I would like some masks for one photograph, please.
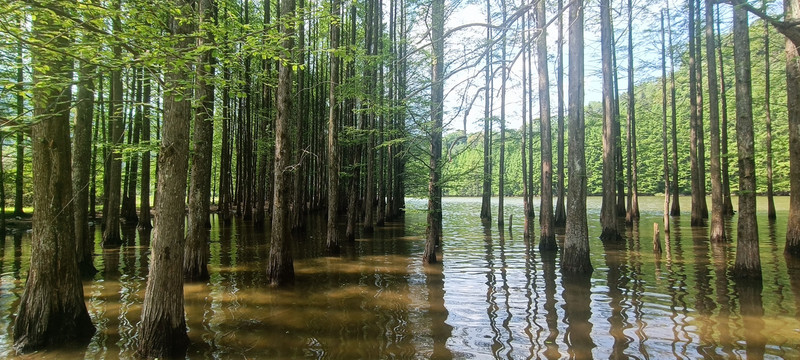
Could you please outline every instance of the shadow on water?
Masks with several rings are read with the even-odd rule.
[[[392,222],[343,245],[341,256],[325,256],[325,217],[309,215],[305,232],[295,234],[292,240],[297,280],[292,288],[276,289],[265,284],[269,234],[237,219],[223,226],[214,215],[210,232],[210,280],[184,285],[187,326],[192,343],[188,358],[458,358],[582,359],[587,358],[641,359],[750,358],[800,358],[800,261],[782,258],[786,210],[779,200],[778,222],[759,222],[764,286],[736,283],[730,273],[735,257],[735,216],[726,223],[732,242],[719,244],[708,243],[708,228],[689,228],[689,216],[673,217],[671,233],[662,233],[664,253],[652,252],[652,223],[661,221],[662,198],[640,198],[642,219],[626,228],[624,241],[607,243],[599,242],[598,198],[590,198],[589,225],[590,256],[595,272],[589,277],[564,276],[559,270],[560,252],[538,253],[536,227],[526,238],[523,220],[501,229],[480,225],[480,199],[447,198],[443,208],[444,237],[442,242],[443,264],[422,266],[426,201],[408,198],[404,221]],[[37,353],[44,358],[132,358],[146,282],[151,232],[124,228],[122,247],[113,250],[95,246],[95,266],[102,271],[83,283],[87,307],[98,331],[87,348]],[[10,357],[14,315],[24,287],[30,255],[30,233],[9,233],[0,247],[0,357]],[[506,204],[506,213],[522,220],[522,201],[510,197]],[[96,244],[102,236],[97,228]],[[563,246],[563,234],[556,239]]]

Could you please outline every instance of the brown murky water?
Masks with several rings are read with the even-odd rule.
[[[425,201],[409,199],[405,221],[391,223],[345,249],[343,257],[323,257],[324,222],[310,218],[309,231],[295,242],[297,283],[292,289],[276,290],[265,285],[267,235],[240,223],[211,229],[211,281],[185,285],[187,323],[192,344],[187,358],[339,358],[343,359],[410,358],[624,358],[655,359],[678,358],[800,358],[800,264],[788,265],[782,255],[789,199],[778,198],[778,222],[767,222],[765,209],[759,212],[763,289],[735,285],[729,274],[735,257],[735,243],[714,246],[707,241],[707,228],[691,229],[688,214],[679,219],[662,256],[652,254],[652,222],[660,222],[661,198],[643,197],[641,224],[627,230],[625,243],[606,247],[599,240],[599,198],[589,199],[590,238],[594,273],[589,278],[565,278],[559,273],[559,255],[543,259],[536,246],[523,240],[521,200],[510,199],[507,211],[515,216],[511,230],[485,229],[479,222],[480,199],[446,199],[444,203],[444,266],[422,267]],[[96,249],[99,275],[83,284],[87,305],[98,331],[87,348],[32,354],[37,358],[132,358],[147,273],[149,232],[125,231],[125,245],[117,250]],[[29,233],[10,235],[0,247],[0,357],[12,356],[11,337],[14,314],[24,285],[30,253]],[[735,240],[735,216],[728,228]]]

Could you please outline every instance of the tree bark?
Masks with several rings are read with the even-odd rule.
[[[578,0],[571,5],[569,11],[569,83],[568,87],[569,107],[569,122],[568,126],[569,150],[569,178],[567,206],[571,211],[571,216],[567,217],[565,233],[564,250],[562,261],[562,272],[573,274],[590,274],[593,270],[589,256],[588,228],[586,210],[586,195],[587,191],[585,153],[585,129],[583,105],[584,101],[583,78],[584,72],[583,61],[584,47],[583,30],[584,20],[582,0]]]
[[[501,35],[501,58],[500,62],[501,70],[500,107],[499,169],[498,170],[498,216],[497,223],[498,227],[502,228],[504,223],[504,209],[505,187],[505,125],[507,78],[507,74],[508,68],[506,63],[507,49],[507,32],[504,28]],[[507,18],[506,0],[501,0],[502,23],[505,25]]]
[[[549,87],[549,80],[547,60],[546,24],[547,24],[545,1],[537,1],[535,9],[536,27],[541,31],[536,43],[537,53],[537,63],[541,144],[541,191],[540,220],[541,232],[539,246],[539,251],[552,251],[557,249],[554,230],[554,224],[552,184],[552,146]]]
[[[719,96],[717,86],[715,43],[713,30],[714,18],[713,14],[714,6],[713,0],[705,0],[705,32],[709,110],[711,153],[710,164],[710,173],[712,192],[712,204],[710,238],[711,242],[721,242],[727,239],[724,228],[723,209],[723,194],[721,172],[721,149],[719,129]]]
[[[74,128],[74,149],[72,166],[73,174],[73,188],[75,212],[75,233],[76,253],[79,271],[84,276],[94,275],[97,271],[93,264],[94,244],[94,234],[89,227],[88,208],[90,181],[90,174],[93,112],[94,104],[94,76],[97,68],[86,61],[80,62],[77,106]]]
[[[761,268],[758,243],[758,230],[756,218],[756,202],[753,118],[752,113],[750,47],[747,11],[740,7],[735,7],[733,28],[734,40],[734,51],[736,86],[736,112],[737,120],[736,124],[739,170],[739,218],[737,228],[737,248],[733,274],[738,278],[747,278],[761,282]]]
[[[431,94],[431,106],[430,155],[428,193],[428,206],[426,240],[422,261],[426,264],[434,264],[438,262],[435,251],[436,247],[442,236],[442,193],[440,184],[442,167],[441,161],[442,143],[444,80],[444,0],[433,0],[431,14],[431,26],[432,52],[431,79],[432,83]]]
[[[23,216],[24,212],[23,208],[24,180],[24,132],[21,128],[16,134],[15,188],[14,207],[14,216]],[[15,89],[16,103],[16,114],[19,119],[23,117],[25,112],[24,101],[24,77],[23,42],[20,40],[17,47],[17,68]],[[20,26],[24,27],[24,23],[21,22]]]
[[[612,55],[612,46],[613,36],[611,28],[611,6],[609,0],[601,0],[600,4],[602,68],[603,80],[603,120],[602,143],[603,164],[601,221],[602,231],[600,239],[614,241],[620,238],[616,223],[616,199],[615,195],[616,179],[616,146],[614,126],[614,104],[613,97],[614,93],[613,82]]]
[[[289,207],[291,202],[289,190],[292,186],[291,159],[293,144],[289,134],[291,108],[290,104],[292,84],[292,68],[288,62],[292,57],[292,50],[294,49],[293,28],[284,23],[280,26],[280,30],[285,37],[282,42],[283,51],[281,55],[283,59],[279,64],[277,95],[277,115],[275,123],[275,145],[274,190],[272,224],[269,259],[267,274],[268,282],[274,286],[283,286],[294,282],[294,277],[293,259],[291,251],[291,228],[289,212]],[[294,16],[295,8],[295,0],[282,0],[280,4],[280,13],[282,18]]]
[[[787,39],[785,47],[786,59],[787,111],[788,109],[789,135],[790,178],[790,197],[789,216],[787,224],[785,254],[796,258],[800,257],[800,58],[797,45]],[[783,0],[787,19],[796,20],[800,17],[800,0]]]
[[[670,191],[671,187],[670,182],[668,146],[667,113],[667,83],[666,60],[666,45],[665,36],[664,15],[665,11],[661,10],[661,47],[662,93],[662,141],[663,163],[664,191],[663,220],[663,227],[666,235],[670,232],[669,208],[670,196]]]
[[[72,183],[69,122],[71,97],[72,59],[58,53],[48,52],[34,47],[32,51],[33,63],[33,80],[34,122],[32,126],[34,206],[36,210],[33,218],[30,269],[14,322],[14,348],[17,352],[22,353],[66,343],[88,341],[95,331],[83,300],[83,289],[78,270],[74,227],[75,221],[72,194]],[[57,48],[66,49],[69,45],[60,22],[47,12],[39,12],[32,25],[34,37]]]
[[[167,68],[164,77],[165,88],[164,97],[164,117],[162,139],[159,152],[155,226],[151,249],[149,273],[142,310],[142,316],[139,329],[138,355],[145,358],[172,358],[183,357],[189,342],[184,315],[183,276],[184,254],[185,202],[189,153],[189,128],[191,120],[191,93],[185,86],[185,79],[191,76],[188,69],[181,67],[173,61]],[[171,35],[177,38],[176,49],[180,55],[190,51],[191,41],[188,35],[192,33],[193,25],[188,19],[172,18],[169,23]],[[193,14],[189,4],[184,0],[174,0],[174,5],[183,14]]]
[[[197,105],[194,112],[194,144],[189,193],[189,201],[188,229],[187,233],[183,267],[185,279],[192,281],[204,281],[209,278],[208,265],[210,254],[209,244],[210,240],[209,228],[210,224],[209,218],[213,137],[214,89],[213,81],[214,71],[213,53],[208,49],[198,56],[195,72],[196,84],[194,98]],[[212,0],[202,0],[197,3],[199,16],[199,30],[202,35],[197,38],[197,47],[201,48],[205,45],[213,45],[213,34],[205,27],[210,26],[213,19],[213,5]]]

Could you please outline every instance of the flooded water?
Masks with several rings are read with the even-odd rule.
[[[289,289],[273,289],[266,285],[267,235],[241,223],[211,229],[211,281],[185,285],[186,315],[191,345],[186,358],[337,358],[341,359],[414,358],[622,358],[655,359],[678,358],[800,358],[800,264],[788,265],[782,254],[786,227],[788,198],[777,198],[778,221],[767,222],[765,208],[759,211],[763,289],[735,285],[731,278],[736,242],[714,246],[707,241],[708,228],[690,228],[688,215],[672,219],[674,228],[661,256],[652,252],[653,223],[661,221],[662,198],[641,197],[642,219],[638,225],[627,229],[625,242],[605,246],[599,239],[599,198],[589,198],[591,258],[595,270],[591,277],[571,278],[560,275],[559,256],[543,257],[538,251],[538,235],[532,244],[523,239],[521,200],[508,199],[506,213],[514,215],[511,229],[484,228],[479,221],[480,198],[444,199],[443,266],[422,267],[426,201],[408,198],[405,220],[391,223],[346,248],[340,257],[323,257],[325,224],[318,218],[309,219],[309,231],[295,240],[296,285]],[[83,286],[87,305],[98,331],[87,348],[32,354],[38,358],[132,358],[147,275],[149,232],[124,231],[125,245],[116,251],[97,248],[95,263],[100,272]],[[30,255],[30,237],[26,232],[8,236],[0,248],[0,357],[11,356],[13,318],[24,286]],[[727,231],[735,239],[735,216]]]

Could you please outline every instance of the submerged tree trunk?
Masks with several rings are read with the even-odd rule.
[[[710,240],[713,242],[720,242],[725,241],[727,237],[725,233],[723,214],[723,197],[720,160],[720,151],[719,116],[716,65],[715,44],[713,30],[714,18],[713,13],[714,5],[712,0],[705,0],[706,13],[705,20],[706,53],[709,107],[710,135],[711,148],[710,152],[711,156],[710,161],[710,173],[712,192],[712,202]]]
[[[790,197],[789,216],[787,224],[785,254],[796,258],[800,257],[800,58],[797,45],[787,39],[785,47],[786,61],[787,108],[788,112],[789,132],[790,180]],[[796,21],[800,16],[800,3],[796,0],[783,0],[787,18]]]
[[[192,281],[204,281],[209,278],[208,265],[210,254],[209,214],[210,204],[211,173],[213,140],[214,87],[213,83],[214,69],[213,52],[209,49],[198,56],[198,63],[195,67],[195,79],[196,83],[194,98],[196,105],[194,113],[194,143],[189,194],[189,204],[188,226],[183,267],[185,279]],[[197,48],[213,44],[213,36],[209,30],[203,27],[209,26],[213,19],[212,0],[202,0],[198,2],[199,26],[202,35],[197,38]]]
[[[677,119],[676,98],[675,75],[675,69],[674,54],[672,38],[672,28],[669,8],[667,8],[668,30],[669,54],[671,67],[670,76],[671,121],[672,153],[672,203],[670,211],[670,216],[680,216],[680,205],[679,198],[680,188],[678,180],[679,169],[677,139]]]
[[[563,35],[563,0],[558,0],[558,5],[558,20],[557,59],[556,77],[557,79],[557,131],[558,132],[557,147],[558,193],[556,203],[554,221],[554,227],[563,228],[566,224],[565,193],[566,186],[564,168],[564,146],[565,142],[564,135],[564,107],[563,84],[563,46],[564,42]]]
[[[638,165],[635,108],[634,80],[633,37],[632,19],[633,15],[632,6],[632,0],[628,0],[628,94],[627,129],[627,151],[628,173],[627,180],[628,200],[626,216],[626,222],[630,224],[639,219],[640,215],[638,200]]]
[[[326,247],[329,252],[334,253],[338,252],[340,248],[340,238],[337,229],[337,218],[339,203],[339,159],[338,138],[339,116],[339,102],[336,95],[336,91],[339,84],[339,70],[341,59],[336,53],[332,51],[330,65],[329,103],[327,143],[328,147],[328,164],[327,173],[328,177],[327,190],[328,201],[327,208],[327,228]],[[341,0],[334,0],[332,6],[332,15],[337,17],[339,21],[332,21],[330,25],[330,49],[338,50],[340,38]]]
[[[721,94],[720,98],[721,112],[721,168],[723,196],[723,214],[731,217],[734,213],[732,202],[730,186],[729,156],[728,147],[728,120],[727,93],[724,68],[724,59],[723,55],[720,25],[719,6],[722,4],[717,4],[716,9],[717,15],[716,19],[717,31],[717,48],[719,59],[719,74],[720,90]]]
[[[140,206],[138,220],[138,229],[151,229],[150,198],[150,189],[151,155],[149,150],[142,152],[142,159],[140,201]],[[143,74],[143,101],[141,140],[149,149],[150,139],[150,113],[151,87],[150,78],[146,71]]]
[[[485,60],[484,111],[483,158],[483,183],[481,212],[480,216],[483,223],[487,224],[491,222],[491,218],[492,172],[491,140],[492,136],[491,116],[492,82],[492,68],[491,64],[492,52],[492,31],[491,27],[487,26],[486,40],[488,45],[486,52]],[[491,1],[487,0],[486,4],[487,8],[487,23],[491,24]]]
[[[537,63],[539,98],[541,146],[541,194],[540,217],[541,234],[539,245],[540,251],[549,251],[556,250],[557,246],[553,229],[554,225],[554,219],[552,197],[552,142],[550,122],[550,108],[549,83],[547,61],[547,45],[545,31],[547,23],[545,1],[538,1],[535,10],[536,26],[541,32],[537,40]]]
[[[507,31],[503,30],[501,36],[501,59],[500,63],[501,69],[500,108],[499,168],[498,171],[498,213],[497,226],[502,227],[504,223],[505,174],[505,123],[507,79],[507,74],[508,68],[506,63],[507,41]],[[502,7],[501,11],[503,24],[505,24],[507,16],[506,4],[505,0],[501,0]]]
[[[661,63],[662,77],[661,81],[662,89],[662,138],[663,166],[664,188],[663,223],[664,232],[669,234],[670,230],[669,210],[670,194],[669,168],[667,138],[668,140],[667,123],[667,94],[666,47],[664,21],[664,10],[662,10],[660,19],[661,33]]]
[[[769,24],[765,20],[764,25],[764,46],[763,53],[765,62],[764,87],[764,111],[766,130],[765,138],[766,152],[767,194],[766,192],[768,207],[768,219],[776,219],[776,212],[773,194],[773,160],[772,137],[772,124],[770,102],[770,59]],[[764,5],[766,9],[766,1]]]
[[[705,224],[702,214],[702,192],[701,187],[705,185],[701,183],[701,172],[698,146],[699,138],[704,135],[698,132],[699,128],[697,124],[701,121],[699,118],[698,91],[697,66],[700,66],[697,62],[695,28],[695,0],[688,0],[689,12],[688,16],[689,58],[689,75],[690,109],[690,156],[691,190],[691,226],[704,226]]]
[[[36,210],[33,219],[30,268],[24,292],[20,300],[14,325],[14,347],[17,352],[26,352],[66,343],[88,341],[95,331],[83,300],[83,289],[78,270],[74,227],[75,221],[73,210],[69,118],[71,95],[72,59],[60,53],[48,52],[34,47],[32,51],[33,61],[33,93],[35,122],[32,126],[34,206]],[[69,41],[63,34],[60,22],[52,15],[43,11],[33,21],[33,33],[38,41],[50,42],[52,46],[62,49],[69,47]]]
[[[280,27],[285,37],[281,44],[283,49],[282,56],[283,60],[279,64],[277,95],[277,114],[275,124],[275,143],[273,212],[269,259],[267,271],[267,277],[270,284],[274,286],[281,286],[293,283],[294,275],[293,260],[291,250],[291,229],[289,209],[291,201],[289,191],[292,185],[291,158],[293,144],[289,134],[291,108],[290,103],[292,84],[292,69],[290,64],[286,62],[292,58],[292,51],[294,47],[293,34],[293,28],[284,23]],[[283,0],[280,4],[280,12],[281,18],[294,16],[295,8],[295,0]]]
[[[110,145],[112,148],[107,158],[105,173],[108,178],[104,191],[105,197],[105,204],[103,210],[104,229],[102,246],[106,249],[121,246],[120,227],[121,167],[121,150],[117,147],[121,144],[123,132],[123,89],[121,69],[117,68],[111,71],[111,98],[109,122]],[[114,33],[122,32],[120,14],[113,19],[113,29]],[[121,46],[116,44],[113,48],[114,59],[122,59]],[[121,7],[121,0],[115,0],[114,6],[118,11]]]
[[[584,53],[583,27],[584,23],[583,8],[583,1],[579,0],[571,5],[569,11],[569,85],[568,89],[569,103],[569,180],[567,205],[572,215],[567,217],[562,262],[562,271],[566,273],[579,274],[587,274],[593,271],[589,255],[588,229],[586,209],[586,197],[587,189],[585,155],[585,130],[583,106],[584,101],[583,82],[584,69],[583,65]]]
[[[79,271],[84,276],[94,275],[97,271],[93,264],[94,244],[94,235],[89,226],[88,209],[90,182],[90,174],[93,112],[94,104],[94,75],[97,68],[86,61],[80,62],[77,107],[74,129],[74,149],[72,166],[73,174],[73,188],[75,212],[75,233],[76,253]]]
[[[617,229],[615,196],[616,180],[616,146],[614,126],[614,104],[613,97],[614,93],[613,84],[613,74],[611,52],[612,33],[611,26],[611,8],[609,0],[601,0],[600,6],[601,16],[601,41],[603,84],[603,115],[602,148],[603,161],[601,223],[602,228],[601,239],[606,240],[617,240],[620,236]]]
[[[189,341],[185,324],[183,286],[185,202],[189,154],[189,128],[191,120],[191,94],[184,84],[190,70],[173,63],[166,70],[164,77],[165,86],[163,131],[158,161],[158,172],[156,206],[155,231],[151,246],[151,258],[139,332],[138,355],[145,358],[175,358],[184,356]],[[186,19],[172,18],[170,22],[171,35],[179,38],[175,48],[182,54],[190,50],[191,40],[187,35],[193,31],[192,22]],[[189,4],[184,0],[174,0],[174,6],[184,14],[193,14]]]
[[[441,162],[442,144],[443,108],[444,86],[444,0],[434,0],[432,3],[431,24],[432,52],[433,56],[431,68],[432,87],[431,92],[431,117],[432,127],[430,131],[430,152],[428,195],[428,207],[426,240],[423,258],[424,264],[433,264],[438,262],[435,251],[436,247],[442,237],[442,194],[440,181],[442,168]]]
[[[753,118],[752,111],[750,46],[747,10],[740,7],[735,7],[733,28],[734,40],[734,52],[736,83],[736,112],[737,120],[736,124],[739,170],[739,216],[737,228],[737,247],[734,273],[736,277],[753,279],[761,282],[761,267],[758,243],[758,230],[756,218],[756,201]]]

